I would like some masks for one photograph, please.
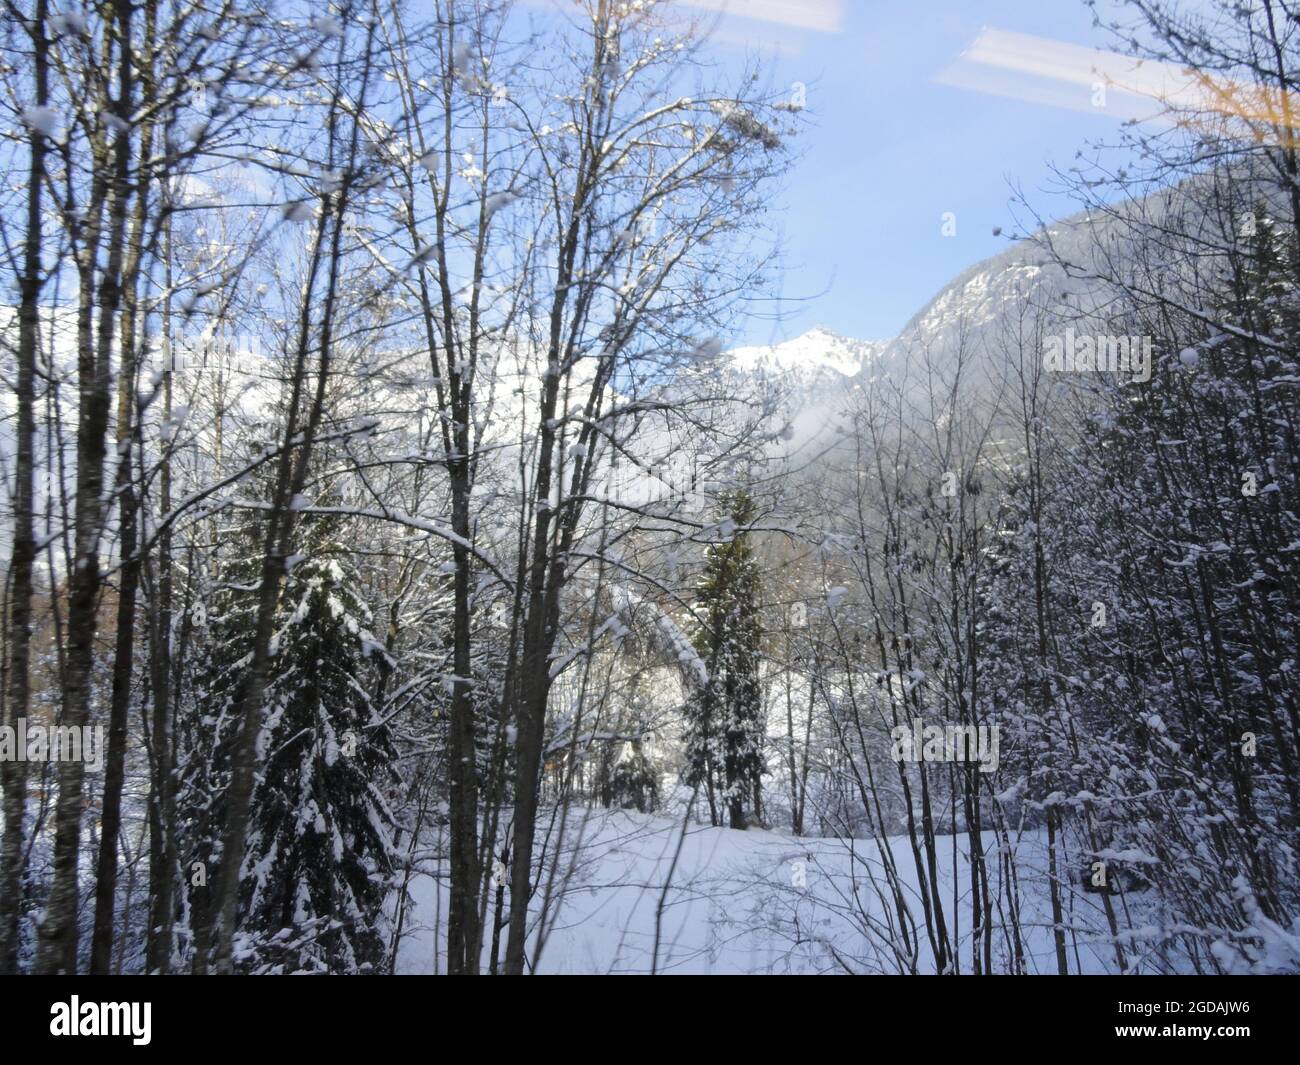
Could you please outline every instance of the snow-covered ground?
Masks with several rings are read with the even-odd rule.
[[[892,973],[912,971],[898,929],[897,911],[883,874],[880,849],[871,841],[803,838],[759,829],[740,831],[691,825],[683,838],[681,820],[628,812],[570,809],[566,840],[552,876],[554,849],[549,850],[544,881],[534,900],[529,954],[538,971],[546,973]],[[1028,971],[1054,973],[1056,965],[1046,888],[1043,836],[1027,832],[1014,841]],[[398,973],[434,973],[434,944],[445,941],[446,885],[425,874],[412,883],[415,908],[398,956]],[[972,947],[967,836],[939,838],[938,869],[950,938],[959,944],[961,972],[969,972]],[[1115,967],[1098,896],[1066,892],[1070,971],[1103,972]],[[916,932],[917,972],[934,971],[911,850],[903,838],[888,840],[901,875]],[[983,835],[996,907],[1001,893],[994,833]],[[1008,971],[1009,943],[999,923],[993,941],[994,971]],[[550,897],[544,942],[537,958],[537,923],[545,895]],[[1142,902],[1130,895],[1131,912]]]

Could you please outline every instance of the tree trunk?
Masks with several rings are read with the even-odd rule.
[[[152,600],[150,639],[151,719],[142,709],[142,725],[148,738],[150,761],[150,791],[148,802],[149,854],[149,921],[146,945],[146,972],[167,974],[171,959],[176,861],[174,837],[174,762],[171,721],[172,690],[171,635],[173,603],[172,540],[170,525],[161,529],[157,547],[157,573]],[[163,422],[172,420],[173,358],[170,299],[163,299]],[[171,510],[171,443],[162,455],[159,473],[159,512],[164,518]],[[172,277],[171,215],[163,220],[166,290],[170,293]]]
[[[139,315],[138,278],[143,251],[147,198],[142,188],[136,194],[127,262],[125,266],[124,305],[120,337],[122,355],[118,378],[116,435],[118,464],[115,486],[119,504],[119,549],[122,565],[117,608],[114,659],[96,885],[96,903],[90,961],[90,973],[108,974],[112,964],[121,801],[125,772],[128,713],[135,652],[136,604],[140,575],[137,524],[138,500],[133,488],[132,455],[140,443],[134,407],[139,355],[144,346],[137,331],[143,324]],[[151,70],[156,14],[155,2],[145,4],[145,35],[142,58],[142,87],[145,100],[153,98]],[[141,124],[138,174],[145,174],[152,145],[152,122]]]
[[[103,484],[111,393],[112,350],[121,295],[126,221],[131,194],[129,133],[117,132],[113,149],[106,267],[96,286],[98,240],[90,240],[82,253],[78,365],[79,403],[74,531],[75,548],[68,607],[68,652],[63,691],[62,726],[80,728],[88,724],[101,578],[98,553],[104,515]],[[84,805],[84,761],[60,762],[51,889],[40,937],[35,971],[46,974],[75,972],[77,962],[80,829]],[[133,96],[134,60],[131,47],[133,4],[128,0],[116,0],[113,7],[120,47],[116,115],[124,125],[129,121]],[[97,336],[92,336],[92,293],[98,298],[99,312]]]
[[[34,501],[35,373],[40,321],[39,298],[43,283],[41,260],[45,138],[35,127],[30,131],[26,229],[20,295],[17,364],[12,551],[9,572],[9,656],[6,701],[0,723],[13,727],[28,712],[32,579],[35,550],[33,522]],[[24,892],[24,829],[27,783],[26,760],[0,761],[5,831],[0,850],[0,974],[15,974],[18,969],[19,930]],[[35,102],[43,107],[48,99],[48,41],[45,35],[48,0],[37,0],[32,26]]]

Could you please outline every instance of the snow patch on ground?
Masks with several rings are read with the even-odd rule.
[[[744,831],[691,825],[683,838],[681,820],[629,811],[570,809],[562,847],[547,846],[547,864],[533,903],[528,955],[543,973],[880,973],[910,972],[913,952],[917,972],[934,971],[910,847],[902,837],[887,841],[904,880],[907,904],[918,927],[910,952],[903,950],[896,909],[883,876],[881,849],[872,841],[810,838],[759,829]],[[1016,851],[1028,971],[1052,973],[1056,966],[1046,891],[1046,856],[1042,834],[1028,831],[1009,844]],[[445,952],[446,864],[440,870],[428,866],[412,884],[414,903],[398,958],[398,973],[434,973],[434,946]],[[940,837],[938,867],[948,926],[959,945],[961,971],[969,972],[972,948],[967,836]],[[1070,962],[1089,972],[1107,972],[1115,965],[1099,897],[1067,892]],[[1007,971],[1008,942],[999,927],[993,942],[994,969]],[[992,876],[999,867],[996,837],[989,831],[982,839]],[[545,938],[538,958],[538,917],[547,906]],[[1130,896],[1136,923],[1141,900]],[[992,888],[996,906],[1002,889],[995,879]]]

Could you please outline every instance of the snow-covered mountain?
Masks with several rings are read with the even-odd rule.
[[[844,337],[822,326],[816,326],[798,337],[769,346],[751,346],[734,349],[727,354],[736,369],[808,376],[826,370],[845,377],[856,376],[877,357],[886,344],[881,341],[860,340]]]
[[[960,354],[969,370],[962,373],[965,389],[1000,390],[1016,344],[1037,344],[1031,323],[1036,315],[1045,314],[1047,324],[1079,321],[1108,322],[1116,312],[1114,281],[1123,281],[1135,290],[1153,290],[1173,284],[1177,276],[1207,269],[1197,241],[1219,244],[1234,239],[1222,219],[1202,218],[1204,193],[1196,179],[1106,208],[1093,207],[1052,223],[1030,237],[1014,240],[1006,249],[961,271],[913,316],[894,339],[885,344],[867,373],[887,377],[904,389],[922,388],[928,373],[951,374]],[[1177,351],[1155,351],[1155,361],[1177,357]],[[1153,231],[1165,234],[1155,246],[1148,238]]]
[[[1101,301],[1102,283],[1067,277],[1041,244],[1026,239],[960,272],[914,315],[896,337],[881,341],[849,338],[820,325],[795,338],[767,346],[744,346],[726,352],[732,366],[738,371],[782,378],[806,401],[826,392],[837,393],[857,380],[878,375],[892,376],[901,382],[909,366],[923,357],[933,364],[943,364],[953,357],[959,344],[987,359],[996,355],[988,341],[1002,331],[1012,316],[1027,305],[1079,312],[1095,310]],[[1118,227],[1112,217],[1103,220],[1081,215],[1057,223],[1047,231],[1056,247],[1074,261],[1084,261],[1115,238]]]
[[[726,351],[724,358],[729,372],[739,378],[754,378],[760,387],[772,386],[779,395],[787,423],[774,447],[793,454],[806,453],[807,449],[835,446],[839,430],[831,423],[862,376],[872,371],[889,342],[846,337],[819,325],[796,337],[771,345],[742,347]]]
[[[1065,320],[1093,314],[1105,315],[1114,295],[1107,283],[1091,275],[1131,274],[1141,282],[1190,260],[1171,245],[1164,252],[1169,264],[1150,262],[1137,237],[1156,228],[1196,230],[1187,221],[1188,212],[1198,210],[1194,184],[1164,189],[1110,208],[1085,210],[1051,224],[1032,237],[1016,240],[1001,252],[963,269],[912,316],[896,336],[887,340],[853,340],[820,325],[791,340],[768,346],[740,347],[727,353],[735,370],[782,378],[790,387],[801,409],[871,378],[886,378],[907,391],[924,386],[929,372],[937,370],[942,378],[963,351],[968,371],[963,374],[967,389],[998,384],[1005,370],[1007,337],[1016,336],[1016,316],[1045,312]],[[1053,252],[1075,267],[1068,273],[1055,261]]]

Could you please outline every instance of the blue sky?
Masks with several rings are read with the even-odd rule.
[[[1113,139],[1123,115],[1113,106],[1094,106],[1088,85],[1078,81],[1046,90],[1043,79],[1009,79],[987,68],[968,79],[1000,93],[947,84],[939,79],[988,28],[1092,47],[1113,43],[1092,26],[1092,11],[1076,0],[696,0],[685,0],[691,6],[757,12],[762,18],[723,15],[713,36],[721,55],[768,57],[775,85],[806,82],[811,128],[798,139],[803,156],[772,219],[783,230],[787,265],[781,284],[786,297],[810,299],[806,307],[786,306],[786,322],[753,321],[740,341],[760,344],[796,335],[819,323],[845,335],[870,339],[891,337],[941,287],[964,268],[1006,247],[1007,237],[993,237],[993,227],[1011,228],[1009,180],[1019,183],[1044,216],[1070,213],[1069,201],[1051,192],[1050,162],[1068,166],[1088,139]],[[945,211],[956,215],[956,236],[941,236]],[[1026,63],[1053,55],[1033,48]],[[818,29],[790,25],[800,21],[821,22]],[[1014,97],[1052,97],[1054,103]]]

